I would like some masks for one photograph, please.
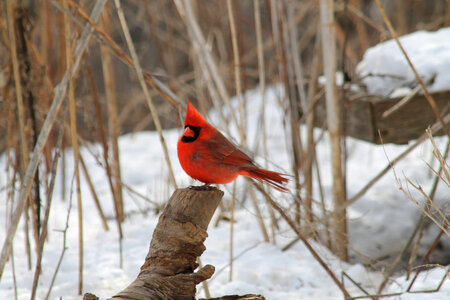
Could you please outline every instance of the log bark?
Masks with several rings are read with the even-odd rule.
[[[197,259],[206,249],[203,243],[207,236],[206,230],[215,210],[223,196],[223,192],[215,188],[200,189],[188,188],[184,189],[177,189],[169,200],[154,231],[148,254],[137,278],[126,288],[111,298],[112,300],[149,299],[195,299],[196,285],[212,276],[214,272],[214,266],[206,265],[197,272],[193,272],[198,266]]]

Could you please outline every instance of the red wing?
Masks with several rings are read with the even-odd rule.
[[[207,157],[212,160],[216,162],[221,163],[232,165],[246,165],[253,164],[252,159],[240,150],[224,136],[218,131],[215,131],[213,135],[207,140],[201,141],[202,146],[204,146],[207,153]]]

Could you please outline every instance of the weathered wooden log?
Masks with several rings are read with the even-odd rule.
[[[428,103],[424,95],[420,94],[415,95],[412,99],[399,109],[387,117],[383,117],[383,113],[390,109],[400,101],[403,97],[393,98],[385,98],[378,96],[364,94],[357,92],[348,91],[345,95],[345,100],[346,118],[343,122],[346,129],[346,135],[373,143],[378,144],[384,143],[407,144],[411,139],[416,139],[422,135],[427,127],[430,126],[436,122],[436,117],[432,109]],[[450,101],[450,91],[441,91],[432,94],[438,108],[443,113],[444,109]],[[322,127],[326,118],[326,113],[324,99],[320,99],[316,107],[316,113],[315,126]],[[440,130],[436,135],[442,135],[444,131]],[[378,131],[381,134],[383,141],[381,141]]]
[[[196,260],[206,249],[203,243],[207,236],[206,230],[215,210],[223,196],[223,192],[215,188],[201,189],[194,189],[189,188],[176,190],[168,202],[154,231],[148,254],[137,278],[126,288],[111,298],[112,300],[149,299],[195,299],[196,285],[212,276],[214,272],[214,266],[208,265],[193,273],[198,266]]]

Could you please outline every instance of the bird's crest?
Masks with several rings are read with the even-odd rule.
[[[195,108],[190,101],[188,101],[187,106],[187,112],[186,114],[184,126],[191,125],[189,126],[198,127],[202,127],[207,124],[207,122],[203,117]]]

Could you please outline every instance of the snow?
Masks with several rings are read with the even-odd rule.
[[[388,97],[397,97],[406,95],[413,88],[418,84],[413,72],[404,55],[401,51],[395,40],[388,40],[368,49],[364,55],[363,59],[358,65],[356,69],[359,77],[367,88],[368,93]],[[418,73],[427,85],[430,92],[434,92],[450,90],[450,49],[450,28],[443,28],[435,32],[419,31],[403,36],[399,38],[400,42],[411,60]],[[402,88],[402,91],[395,91]]]
[[[212,297],[230,294],[262,294],[268,299],[342,299],[342,293],[300,240],[285,252],[281,249],[297,237],[284,222],[280,221],[275,243],[265,243],[250,200],[245,201],[244,180],[238,179],[237,209],[235,216],[232,281],[229,281],[229,247],[230,224],[222,220],[217,227],[211,222],[205,244],[207,249],[201,257],[203,264],[213,264],[217,269],[208,283]],[[153,230],[158,218],[153,205],[125,189],[124,200],[127,217],[123,225],[123,268],[119,264],[119,245],[112,201],[104,169],[98,165],[94,155],[101,157],[101,146],[95,144],[81,150],[108,220],[110,231],[104,231],[85,179],[82,179],[82,191],[84,222],[84,292],[91,292],[104,299],[117,293],[135,279],[147,253]],[[412,231],[420,215],[420,210],[399,191],[393,172],[389,172],[359,200],[348,208],[351,263],[342,262],[320,243],[310,240],[314,248],[340,279],[343,270],[368,291],[373,293],[382,279],[382,273],[370,270],[364,257],[377,258],[398,253]],[[37,299],[44,299],[63,246],[63,235],[60,230],[64,230],[70,202],[71,206],[67,236],[67,249],[49,299],[82,299],[77,295],[78,279],[78,230],[76,194],[61,196],[61,177],[58,177],[50,216],[48,241],[45,246],[42,264],[43,268],[38,287]],[[119,144],[123,182],[152,201],[163,204],[173,191],[168,182],[168,175],[157,132],[141,132],[120,137]],[[290,146],[285,140],[283,124],[286,115],[277,98],[284,92],[278,85],[267,90],[266,99],[268,151],[267,163],[262,154],[259,113],[247,114],[247,136],[250,152],[257,153],[256,160],[271,169],[290,173]],[[352,196],[358,191],[393,159],[408,147],[392,145],[379,146],[348,138],[348,195]],[[424,143],[395,166],[396,172],[403,181],[405,175],[428,191],[434,178],[426,165],[432,158],[432,149],[429,143]],[[19,299],[29,299],[34,270],[28,270],[24,244],[24,224],[20,223],[14,242],[15,268]],[[316,147],[327,207],[331,207],[332,180],[328,138],[324,138]],[[176,154],[176,143],[181,130],[173,129],[164,132],[178,185],[184,187],[194,183],[181,169]],[[445,268],[438,266],[421,274],[414,286],[414,290],[435,288],[444,275]],[[404,294],[394,299],[450,299],[450,280],[447,279],[438,293]],[[13,278],[9,261],[0,282],[0,299],[14,299]],[[384,292],[393,293],[406,290],[409,283],[404,274],[397,274]],[[261,98],[257,90],[246,93],[247,106],[253,112],[260,112]],[[436,194],[436,203],[449,203],[449,190],[440,184]],[[285,207],[292,205],[292,196],[273,191],[272,195]],[[257,195],[266,226],[270,228],[269,212],[263,198]],[[73,174],[72,151],[66,150],[67,174]],[[345,286],[353,296],[362,295],[361,291],[346,279]],[[224,204],[229,206],[231,195],[229,185],[220,187],[225,190]],[[8,213],[3,202],[0,208],[0,220],[5,220]],[[207,120],[218,125],[217,113],[211,112]],[[448,250],[450,241],[447,236],[440,240]],[[199,297],[205,297],[201,283],[197,287]],[[1,156],[0,167],[5,169],[7,157]],[[237,129],[230,125],[231,136],[238,137]],[[436,138],[438,145],[443,148],[446,139]],[[66,176],[67,187],[73,182],[73,176]],[[6,176],[2,175],[0,181],[2,186],[6,186]],[[6,199],[5,189],[1,189],[0,199]],[[5,222],[0,223],[0,233],[5,232]],[[319,204],[314,211],[320,216]],[[318,129],[315,133],[317,139],[321,133]],[[33,266],[37,258],[33,255]]]

